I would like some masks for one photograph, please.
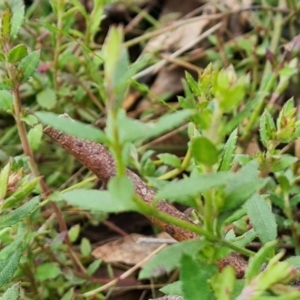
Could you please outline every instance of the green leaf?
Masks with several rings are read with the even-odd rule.
[[[18,282],[8,289],[7,290],[0,299],[1,300],[18,300],[20,296],[20,282]]]
[[[6,90],[0,90],[0,110],[7,111],[12,111],[13,107],[13,98],[11,92],[10,92]]]
[[[38,150],[39,146],[40,146],[43,133],[43,126],[40,124],[38,124],[29,130],[28,135],[28,141],[33,151],[34,151]]]
[[[182,254],[185,253],[194,256],[198,253],[202,241],[196,240],[186,241],[169,246],[161,251],[157,254],[148,262],[142,268],[139,274],[139,279],[143,279],[152,277],[156,277],[167,272],[167,273],[179,267]]]
[[[185,300],[205,299],[207,300],[214,299],[210,285],[209,281],[213,274],[217,272],[216,266],[212,265],[205,264],[204,262],[199,263],[197,260],[186,254],[182,255],[180,270],[180,279],[182,283],[182,287],[183,295]]]
[[[228,171],[231,169],[234,157],[235,149],[236,149],[237,135],[237,129],[235,129],[230,135],[224,147],[221,163],[219,167],[219,171]]]
[[[87,139],[93,141],[104,143],[107,141],[105,134],[100,130],[90,125],[88,125],[78,121],[76,121],[70,118],[60,117],[52,113],[48,112],[36,112],[35,114],[43,123],[52,127],[55,129],[60,130],[68,134],[72,135],[76,137]]]
[[[38,122],[39,124],[39,121],[37,117],[33,115],[29,115],[27,114],[21,117],[22,122],[23,121],[28,125],[32,127],[33,126],[37,124]]]
[[[1,36],[2,44],[4,40],[7,43],[10,39],[11,25],[11,21],[12,13],[10,8],[7,4],[5,8],[5,9],[2,15],[1,26]]]
[[[218,151],[215,145],[208,139],[204,137],[196,137],[192,142],[191,151],[192,149],[193,156],[197,163],[201,163],[207,166],[211,166],[215,164],[217,162],[218,158]]]
[[[80,230],[80,226],[81,225],[77,224],[73,226],[69,229],[68,234],[69,238],[71,242],[75,242],[79,236]]]
[[[54,279],[59,275],[62,273],[60,268],[56,265],[53,263],[42,263],[44,264],[40,264],[36,269],[35,275],[35,279],[41,282],[52,279]]]
[[[0,261],[4,261],[8,259],[10,255],[12,255],[21,245],[24,240],[24,235],[22,232],[21,234],[19,233],[17,237],[14,241],[7,246],[3,248],[0,252]]]
[[[13,16],[12,14],[11,23],[11,27],[10,34],[12,39],[14,39],[17,35],[19,31],[24,20],[25,7],[23,3],[23,1],[16,1],[16,4],[12,6]]]
[[[103,7],[104,9],[103,2],[100,0],[95,0],[93,3],[93,8],[91,13],[88,19],[89,21],[89,29],[91,41],[92,43],[94,40],[94,38],[95,34],[99,32],[100,24],[105,15],[103,12]]]
[[[274,252],[275,247],[277,243],[278,242],[274,240],[272,241],[267,243],[261,247],[261,248],[254,256],[250,258],[248,267],[245,274],[246,282],[250,282],[256,275],[260,273],[263,265],[263,263],[267,262],[268,258],[270,258]]]
[[[266,110],[263,114],[260,119],[260,137],[263,144],[267,149],[268,147],[268,142],[272,140],[274,135],[275,135],[276,130],[274,121],[272,117],[268,111]]]
[[[16,249],[8,259],[4,260],[0,260],[0,287],[1,287],[12,278],[19,265],[20,260],[22,253],[22,248],[20,247]]]
[[[157,155],[158,157],[164,164],[169,165],[175,168],[180,168],[181,164],[181,160],[175,155],[166,153],[162,153],[162,154]]]
[[[90,276],[91,276],[97,271],[100,266],[102,262],[102,261],[98,259],[94,261],[88,266],[87,270],[87,274]]]
[[[167,285],[160,289],[160,291],[167,295],[172,295],[183,296],[182,287],[182,283],[181,281],[177,281]]]
[[[50,88],[48,88],[44,90],[37,94],[37,102],[42,108],[50,110],[54,108],[56,104],[57,100],[56,94],[54,90]]]
[[[20,202],[26,199],[27,196],[35,189],[38,184],[40,180],[40,178],[35,178],[31,180],[32,181],[22,183],[18,188],[16,192],[15,192],[10,196],[6,199],[2,205],[2,209],[9,208],[14,206]]]
[[[235,274],[235,272],[232,266],[226,266],[222,271],[222,272],[217,274],[211,279],[211,283],[214,291],[214,293],[217,299],[227,300],[231,300],[232,299],[232,295],[234,288],[236,279]]]
[[[264,244],[277,238],[277,225],[275,220],[275,216],[271,210],[271,206],[267,204],[266,200],[261,196],[257,192],[247,201],[246,206],[247,212],[254,229],[262,243]]]
[[[164,186],[156,195],[156,199],[180,200],[180,198],[188,196],[194,196],[213,188],[227,184],[231,180],[235,178],[235,174],[226,172],[219,172],[217,173],[203,174],[195,176],[192,178],[187,178],[169,183]]]
[[[82,238],[80,246],[80,250],[82,255],[84,256],[88,256],[90,255],[92,250],[91,245],[88,239],[86,238]]]
[[[247,231],[242,235],[237,237],[231,242],[237,246],[242,247],[244,247],[252,242],[257,236],[257,235],[254,229],[251,229]]]
[[[275,161],[272,164],[272,172],[277,172],[281,171],[290,167],[296,162],[298,161],[298,158],[288,154],[282,154],[282,155],[275,157],[273,157]]]
[[[300,265],[300,256],[291,256],[289,257],[284,261],[287,262],[293,266],[295,267],[299,267]]]
[[[135,195],[134,189],[133,182],[128,178],[124,176],[122,177],[116,176],[109,181],[108,186],[108,190],[109,192],[112,196],[115,202],[123,202],[128,205],[129,209],[137,207],[136,206],[136,205],[133,201],[134,193]]]
[[[74,299],[74,288],[69,289],[66,293],[65,293],[61,299],[62,300],[70,300]]]
[[[21,60],[18,66],[19,71],[21,72],[22,77],[22,82],[26,81],[27,79],[33,75],[38,65],[40,57],[40,52],[41,51],[38,50],[34,51],[29,54]]]
[[[13,64],[18,62],[26,56],[27,56],[28,52],[27,51],[27,47],[23,44],[19,44],[11,49],[8,55],[8,61]]]
[[[266,179],[259,178],[258,163],[255,161],[251,161],[239,171],[236,175],[235,179],[230,182],[226,189],[226,195],[224,199],[224,204],[223,211],[231,211],[241,207],[240,206],[246,201],[256,192],[265,186],[268,180]]]
[[[5,167],[1,170],[0,175],[0,199],[2,200],[5,196],[7,191],[7,187],[9,175],[11,167],[11,163],[10,162],[5,165]]]
[[[108,191],[90,190],[80,189],[67,192],[62,195],[65,200],[70,204],[76,206],[92,211],[99,211],[109,213],[114,213],[124,211],[134,211],[138,210],[138,208],[132,199],[133,195],[133,186],[131,181],[127,178],[123,178],[115,177],[109,182],[108,187]]]
[[[279,261],[283,256],[283,252],[281,252],[272,257],[269,262],[265,269],[260,272],[250,283],[252,293],[256,296],[255,299],[265,299],[259,296],[265,293],[263,292],[268,290],[277,283],[280,283],[284,288],[284,284],[288,284],[292,281],[298,280],[298,275],[296,270],[291,265],[284,261]],[[282,294],[285,296],[279,299],[299,299],[300,295],[299,291],[293,294],[298,296],[296,297],[287,297],[286,293],[283,289]],[[249,294],[247,287],[243,292],[243,294]],[[242,294],[240,298],[245,298]],[[291,296],[290,294],[287,295]]]
[[[39,202],[39,197],[36,197],[31,200],[20,207],[5,215],[0,215],[0,228],[3,228],[11,226],[17,223],[22,220],[25,216],[29,214],[38,206]]]
[[[126,116],[124,111],[120,110],[117,120],[117,125],[119,129],[121,141],[131,142],[148,139],[159,136],[163,133],[172,129],[180,125],[180,124],[194,113],[192,110],[182,110],[162,117],[157,121],[152,123],[150,122],[146,124],[136,120],[131,119]]]

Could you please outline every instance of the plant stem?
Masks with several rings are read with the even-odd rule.
[[[117,123],[117,118],[118,110],[113,108],[112,108],[110,112],[108,113],[110,117],[108,122],[111,122],[111,126],[113,130],[113,136],[112,147],[111,145],[114,155],[115,153],[116,172],[118,176],[122,176],[125,175],[125,171],[126,171],[125,165],[123,161],[123,154],[122,156],[123,147],[122,143],[120,141],[119,131]]]
[[[189,165],[190,161],[192,157],[191,151],[189,147],[188,150],[185,156],[183,161],[182,162],[180,167],[172,170],[158,177],[158,179],[163,180],[167,180],[175,177],[183,172]]]
[[[53,63],[53,82],[55,91],[58,92],[59,87],[58,84],[58,77],[59,61],[58,63],[60,51],[62,35],[63,21],[63,15],[65,0],[58,0],[57,5],[57,27],[56,40],[54,52]]]
[[[20,87],[19,83],[15,83],[13,90],[12,88],[14,111],[14,116],[17,126],[18,132],[21,142],[24,154],[28,157],[28,161],[30,169],[34,176],[40,178],[40,186],[43,193],[44,197],[47,197],[51,192],[41,175],[36,164],[33,153],[28,141],[26,128],[24,123],[21,119],[22,106],[21,102],[20,93],[19,87]],[[61,232],[68,232],[67,226],[63,217],[61,211],[57,205],[53,202],[51,202],[52,209],[53,209],[57,217]],[[65,240],[68,247],[69,252],[74,261],[78,266],[83,273],[86,274],[86,271],[79,260],[74,252],[73,252],[71,243],[67,234]],[[13,72],[9,72],[10,76]]]
[[[205,237],[212,242],[219,243],[230,248],[235,251],[248,256],[253,256],[254,254],[253,252],[247,249],[239,247],[231,243],[216,236],[204,229],[190,222],[188,222],[159,211],[153,206],[148,205],[142,200],[138,197],[135,197],[134,199],[136,203],[140,206],[142,213],[148,216],[152,216],[165,222],[165,223],[172,224],[176,226],[198,234]]]

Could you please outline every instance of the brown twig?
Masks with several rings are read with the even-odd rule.
[[[109,152],[103,145],[90,141],[80,139],[62,132],[50,127],[46,127],[43,131],[63,148],[71,154],[90,170],[101,180],[107,183],[110,179],[116,175],[116,171],[114,159]],[[178,241],[181,241],[200,238],[197,234],[152,217],[146,216],[156,225],[169,234]],[[134,184],[136,194],[149,205],[153,204],[153,202],[155,195],[155,191],[148,186],[141,178],[130,170],[126,170],[126,175],[131,179]],[[221,269],[227,265],[231,265],[236,271],[237,278],[242,278],[244,274],[247,264],[243,258],[237,254],[234,253],[219,261],[219,268]],[[171,216],[188,222],[191,222],[187,216],[178,210],[172,205],[165,201],[159,201],[156,206],[158,210]]]

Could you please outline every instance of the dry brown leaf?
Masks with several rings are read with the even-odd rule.
[[[161,245],[155,242],[139,242],[138,239],[147,237],[139,234],[132,234],[101,246],[96,248],[92,253],[93,256],[106,262],[107,263],[124,263],[130,265],[135,265],[141,261],[149,255]],[[174,241],[168,234],[164,233],[157,236],[162,238],[171,240],[169,241]]]

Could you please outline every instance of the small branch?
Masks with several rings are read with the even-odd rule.
[[[38,169],[37,165],[35,161],[34,156],[27,137],[27,131],[24,123],[21,119],[21,115],[22,109],[20,93],[19,86],[17,83],[12,92],[13,96],[14,110],[14,116],[17,126],[18,132],[21,142],[24,154],[28,157],[28,161],[30,169],[34,176],[40,178],[40,186],[44,197],[46,197],[51,193],[45,181],[41,175]],[[54,201],[50,203],[50,204],[57,218],[61,232],[68,231],[66,224],[61,211]],[[84,274],[86,274],[86,271],[79,260],[74,252],[73,252],[71,243],[67,234],[65,240],[69,252],[72,258],[75,263]]]

